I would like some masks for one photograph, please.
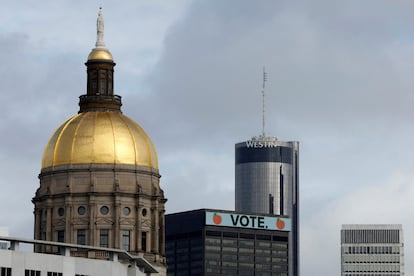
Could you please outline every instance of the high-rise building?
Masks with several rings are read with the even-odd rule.
[[[166,253],[168,269],[166,274],[171,276],[184,275],[200,276],[209,275],[213,276],[222,275],[244,275],[249,276],[270,275],[287,276],[292,275],[289,264],[290,260],[288,254],[290,245],[288,238],[292,226],[290,218],[272,215],[261,215],[209,209],[202,209],[166,215]]]
[[[404,246],[402,225],[398,224],[347,224],[342,226],[341,233],[341,276],[359,276],[363,275],[376,276],[404,276]]]
[[[41,171],[39,175],[40,185],[33,199],[35,224],[34,231],[34,239],[106,248],[122,249],[133,255],[145,258],[160,271],[165,270],[164,205],[166,201],[160,185],[160,178],[156,150],[150,138],[138,124],[121,112],[121,97],[114,93],[114,63],[112,55],[105,45],[103,37],[103,17],[100,9],[97,22],[97,39],[95,47],[90,53],[85,64],[87,68],[87,83],[86,94],[80,96],[78,113],[60,125],[51,137],[44,150]],[[35,244],[36,252],[56,253],[59,248],[39,244]],[[89,257],[87,251],[74,249],[72,255]]]
[[[273,137],[260,136],[244,142],[235,144],[235,210],[239,212],[256,213],[286,216],[292,219],[292,230],[289,234],[289,242],[291,245],[289,252],[291,270],[294,276],[299,276],[299,143],[295,141],[286,142],[280,141]]]

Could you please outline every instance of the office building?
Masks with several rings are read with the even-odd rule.
[[[85,63],[87,72],[87,81],[86,94],[79,96],[79,113],[62,123],[52,135],[44,150],[41,171],[39,175],[40,185],[32,201],[34,205],[34,240],[39,240],[106,248],[122,249],[133,255],[145,258],[160,271],[165,271],[164,204],[166,200],[160,185],[160,178],[156,150],[150,138],[139,124],[121,112],[121,96],[114,94],[114,70],[115,64],[112,55],[105,45],[104,40],[102,11],[100,9],[97,22],[97,40]],[[35,243],[35,252],[57,253],[58,248]],[[85,252],[73,249],[72,255],[88,256]],[[50,99],[45,104],[51,104],[54,99]]]
[[[295,141],[288,142],[280,141],[273,137],[259,136],[247,141],[235,144],[235,210],[238,212],[257,213],[286,216],[292,219],[292,230],[289,235],[289,242],[291,246],[289,249],[289,257],[292,261],[290,264],[291,275],[299,276],[299,143]]]
[[[269,275],[287,276],[291,275],[288,253],[290,245],[288,239],[292,226],[290,218],[272,215],[261,215],[229,211],[206,209],[202,209],[166,215],[166,253],[168,269],[166,274],[171,276],[188,275],[196,276],[207,275],[246,275],[250,276]]]
[[[341,276],[404,276],[404,246],[402,225],[397,224],[348,224],[342,226],[341,233]]]

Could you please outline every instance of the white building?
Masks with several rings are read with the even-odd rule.
[[[404,245],[402,227],[400,224],[350,224],[346,225],[342,225],[341,236],[341,276],[401,276],[405,275],[404,270]]]
[[[131,276],[152,275],[159,272],[151,264],[142,257],[134,256],[123,250],[79,245],[45,241],[20,239],[0,236],[0,241],[6,241],[10,243],[10,247],[7,249],[0,250],[0,276],[20,275],[31,276],[61,276],[65,275],[82,276]],[[51,254],[27,252],[19,250],[19,246],[24,243],[39,246],[45,246],[51,248],[55,248],[61,254]]]
[[[9,235],[8,228],[6,227],[0,227],[0,236],[7,236]],[[7,249],[9,247],[9,243],[5,241],[0,241],[0,249]],[[1,273],[0,275],[3,276]]]

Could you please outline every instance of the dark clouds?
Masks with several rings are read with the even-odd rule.
[[[325,231],[330,231],[329,251],[322,249],[312,256],[309,250],[304,249],[304,275],[328,275],[339,269],[339,254],[331,255],[339,246],[338,237],[341,223],[359,222],[387,223],[378,217],[369,217],[369,211],[361,215],[345,208],[353,206],[341,201],[344,196],[355,204],[354,199],[364,187],[388,187],[396,173],[409,174],[413,163],[410,157],[414,153],[412,147],[406,147],[414,133],[411,126],[412,104],[411,88],[413,84],[410,74],[413,70],[413,46],[406,27],[414,22],[405,10],[411,7],[399,2],[395,8],[382,1],[377,5],[353,2],[329,3],[322,1],[312,2],[311,6],[264,0],[263,6],[249,1],[227,2],[199,2],[193,4],[186,15],[171,28],[165,39],[164,50],[158,63],[147,79],[151,92],[149,98],[159,110],[148,122],[158,147],[164,169],[170,211],[204,207],[216,207],[209,199],[213,199],[227,187],[227,196],[217,207],[230,207],[233,202],[234,143],[260,134],[261,120],[261,69],[264,64],[269,74],[267,86],[267,132],[284,140],[299,140],[301,144],[301,182],[303,247],[315,248],[311,241],[325,236]],[[170,163],[174,156],[188,172],[187,176],[195,172],[196,178],[180,177],[176,179]],[[188,191],[197,200],[187,199],[185,205],[176,189]],[[359,203],[363,206],[381,204],[370,197]],[[404,223],[409,230],[410,226],[403,215],[389,221]],[[324,259],[325,267],[315,266],[316,258]],[[323,221],[319,230],[314,228],[313,220]],[[209,180],[209,175],[221,175],[223,179]],[[147,106],[144,113],[151,113],[153,106]],[[347,221],[338,219],[344,216],[343,212],[348,212]],[[226,156],[219,163],[216,156]],[[400,206],[393,211],[406,211]],[[160,121],[164,123],[161,128],[156,124]],[[395,194],[395,201],[401,194]]]
[[[412,208],[409,197],[412,189],[413,148],[411,142],[414,132],[411,121],[413,115],[414,31],[413,4],[403,1],[318,1],[195,1],[179,1],[174,3],[129,1],[120,5],[104,4],[105,40],[117,63],[115,77],[115,91],[123,97],[123,113],[138,121],[153,139],[158,151],[163,188],[168,199],[167,212],[205,207],[232,209],[234,204],[234,144],[261,133],[261,103],[262,67],[266,66],[268,74],[266,103],[267,133],[280,139],[300,141],[302,275],[334,275],[339,269],[339,231],[341,223],[402,223],[406,234],[407,255],[412,252],[410,238]],[[1,75],[0,88],[3,104],[0,113],[1,146],[0,155],[2,177],[0,184],[7,192],[1,193],[0,224],[11,227],[10,234],[31,237],[32,207],[30,200],[39,184],[37,179],[43,148],[55,128],[78,111],[78,96],[85,92],[86,74],[83,63],[94,44],[96,14],[99,3],[64,2],[60,5],[26,6],[20,3],[6,3],[0,12],[0,71]],[[407,272],[412,268],[407,259]]]

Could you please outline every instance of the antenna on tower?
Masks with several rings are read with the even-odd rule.
[[[262,137],[266,137],[265,130],[265,84],[267,80],[267,74],[265,70],[265,68],[263,65],[263,77],[262,94]]]

